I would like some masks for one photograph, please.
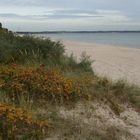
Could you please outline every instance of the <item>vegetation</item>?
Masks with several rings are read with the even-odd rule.
[[[48,135],[48,132],[52,133],[53,129],[60,128],[57,122],[66,123],[64,127],[63,125],[64,130],[70,120],[65,120],[65,121],[61,118],[57,117],[57,111],[54,107],[54,105],[64,105],[62,106],[73,105],[79,101],[92,101],[96,100],[107,103],[116,115],[120,115],[120,113],[124,111],[122,104],[126,103],[129,104],[138,110],[139,110],[140,106],[140,88],[136,86],[127,84],[127,83],[122,81],[112,82],[106,78],[102,78],[95,75],[91,67],[92,61],[84,52],[81,56],[80,63],[75,60],[73,55],[69,56],[65,56],[65,50],[63,44],[60,42],[51,41],[50,39],[44,39],[27,36],[22,37],[11,32],[6,29],[3,29],[0,23],[0,139],[4,140],[33,139],[43,139],[43,137]],[[113,135],[112,135],[107,132],[107,135],[109,135],[109,139],[113,139]],[[47,113],[42,111],[44,110],[48,110]],[[102,134],[104,139],[105,139],[104,133]],[[99,132],[94,135],[98,135]],[[116,134],[116,128],[115,131]]]
[[[14,64],[11,66],[1,66],[0,71],[0,85],[1,91],[5,93],[5,95],[15,103],[19,103],[21,99],[20,98],[24,96],[25,100],[29,102],[36,100],[50,100],[56,102],[63,102],[63,103],[69,100],[73,101],[80,98],[85,98],[86,96],[88,87],[90,86],[92,82],[91,78],[87,76],[83,76],[83,78],[70,77],[66,76],[60,71],[55,69],[56,70],[47,70],[44,66],[34,67],[28,67],[26,68],[22,66],[17,66]]]
[[[60,42],[51,41],[49,38],[45,39],[37,38],[30,36],[25,36],[21,37],[13,34],[13,33],[3,29],[1,29],[0,34],[0,63],[3,64],[11,64],[11,63],[31,65],[32,64],[44,64],[48,66],[49,67],[58,67],[64,70],[71,70],[84,71],[88,70],[88,71],[92,72],[91,64],[92,62],[89,57],[85,56],[86,55],[81,56],[81,60],[78,64],[74,59],[73,56],[69,57],[64,54],[64,47],[62,43]]]
[[[2,24],[0,22],[0,29],[2,29]]]
[[[26,137],[30,138],[29,137],[36,139],[43,136],[45,134],[47,126],[47,122],[45,121],[43,121],[35,120],[32,113],[28,111],[21,108],[20,108],[13,106],[5,104],[0,104],[0,139],[5,140],[9,140],[20,139],[25,139]]]

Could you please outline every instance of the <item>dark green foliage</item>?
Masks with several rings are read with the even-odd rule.
[[[58,67],[63,69],[63,70],[67,69],[67,70],[71,69],[73,71],[77,70],[80,71],[88,71],[92,72],[91,63],[93,62],[88,58],[90,57],[82,56],[82,57],[80,62],[77,62],[72,55],[69,57],[65,55],[65,52],[64,47],[62,43],[58,41],[57,42],[53,41],[52,42],[49,38],[45,39],[38,38],[30,36],[23,36],[23,37],[16,35],[13,33],[2,29],[0,32],[0,63],[7,64],[15,63],[20,64],[45,64],[50,67],[58,66]]]
[[[91,57],[85,54],[87,53],[83,52],[81,56],[80,63],[79,62],[79,67],[83,69],[85,71],[92,71],[91,63],[92,65],[93,61],[89,58]]]
[[[0,23],[0,30],[2,27],[2,23]]]
[[[51,41],[48,39],[43,40],[38,38],[34,38],[29,36],[20,37],[18,36],[14,36],[12,32],[4,33],[2,32],[0,35],[0,51],[1,55],[0,62],[3,63],[9,63],[13,62],[18,63],[27,63],[27,61],[33,62],[32,61],[38,62],[43,61],[47,61],[51,59],[52,61],[56,60],[59,61],[61,56],[63,55],[64,51],[63,45],[59,42],[55,42]]]

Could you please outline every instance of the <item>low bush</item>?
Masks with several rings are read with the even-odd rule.
[[[42,138],[46,135],[48,124],[46,121],[42,121],[35,119],[34,114],[31,112],[25,110],[21,108],[6,104],[4,104],[0,103],[0,139],[3,140],[10,140],[27,139],[37,139]]]
[[[66,76],[59,70],[53,69],[55,70],[46,69],[44,65],[42,65],[38,67],[26,67],[18,66],[15,64],[10,65],[12,66],[1,66],[0,69],[0,90],[2,91],[15,102],[19,103],[22,96],[24,96],[27,101],[37,100],[42,99],[54,101],[63,102],[67,100],[69,100],[73,101],[79,99],[79,98],[88,97],[89,93],[88,92],[88,87],[92,85],[92,80],[91,76],[78,77],[74,77]]]

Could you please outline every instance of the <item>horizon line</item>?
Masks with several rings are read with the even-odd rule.
[[[17,33],[22,33],[29,34],[27,33],[31,34],[29,33],[34,34],[45,33],[43,34],[48,33],[129,33],[127,32],[131,33],[135,33],[133,32],[138,33],[140,32],[140,30],[109,30],[103,31],[101,30],[97,31],[99,30],[95,31],[97,30],[93,31],[67,31],[63,30],[65,31],[61,30],[63,31],[14,31]]]

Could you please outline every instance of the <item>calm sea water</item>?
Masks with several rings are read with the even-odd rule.
[[[50,34],[38,34],[34,36],[39,36],[47,38],[48,37],[55,40],[61,40],[59,41],[67,40],[78,41],[90,43],[94,43],[107,44],[119,46],[129,47],[136,48],[140,48],[140,33],[54,33]]]

